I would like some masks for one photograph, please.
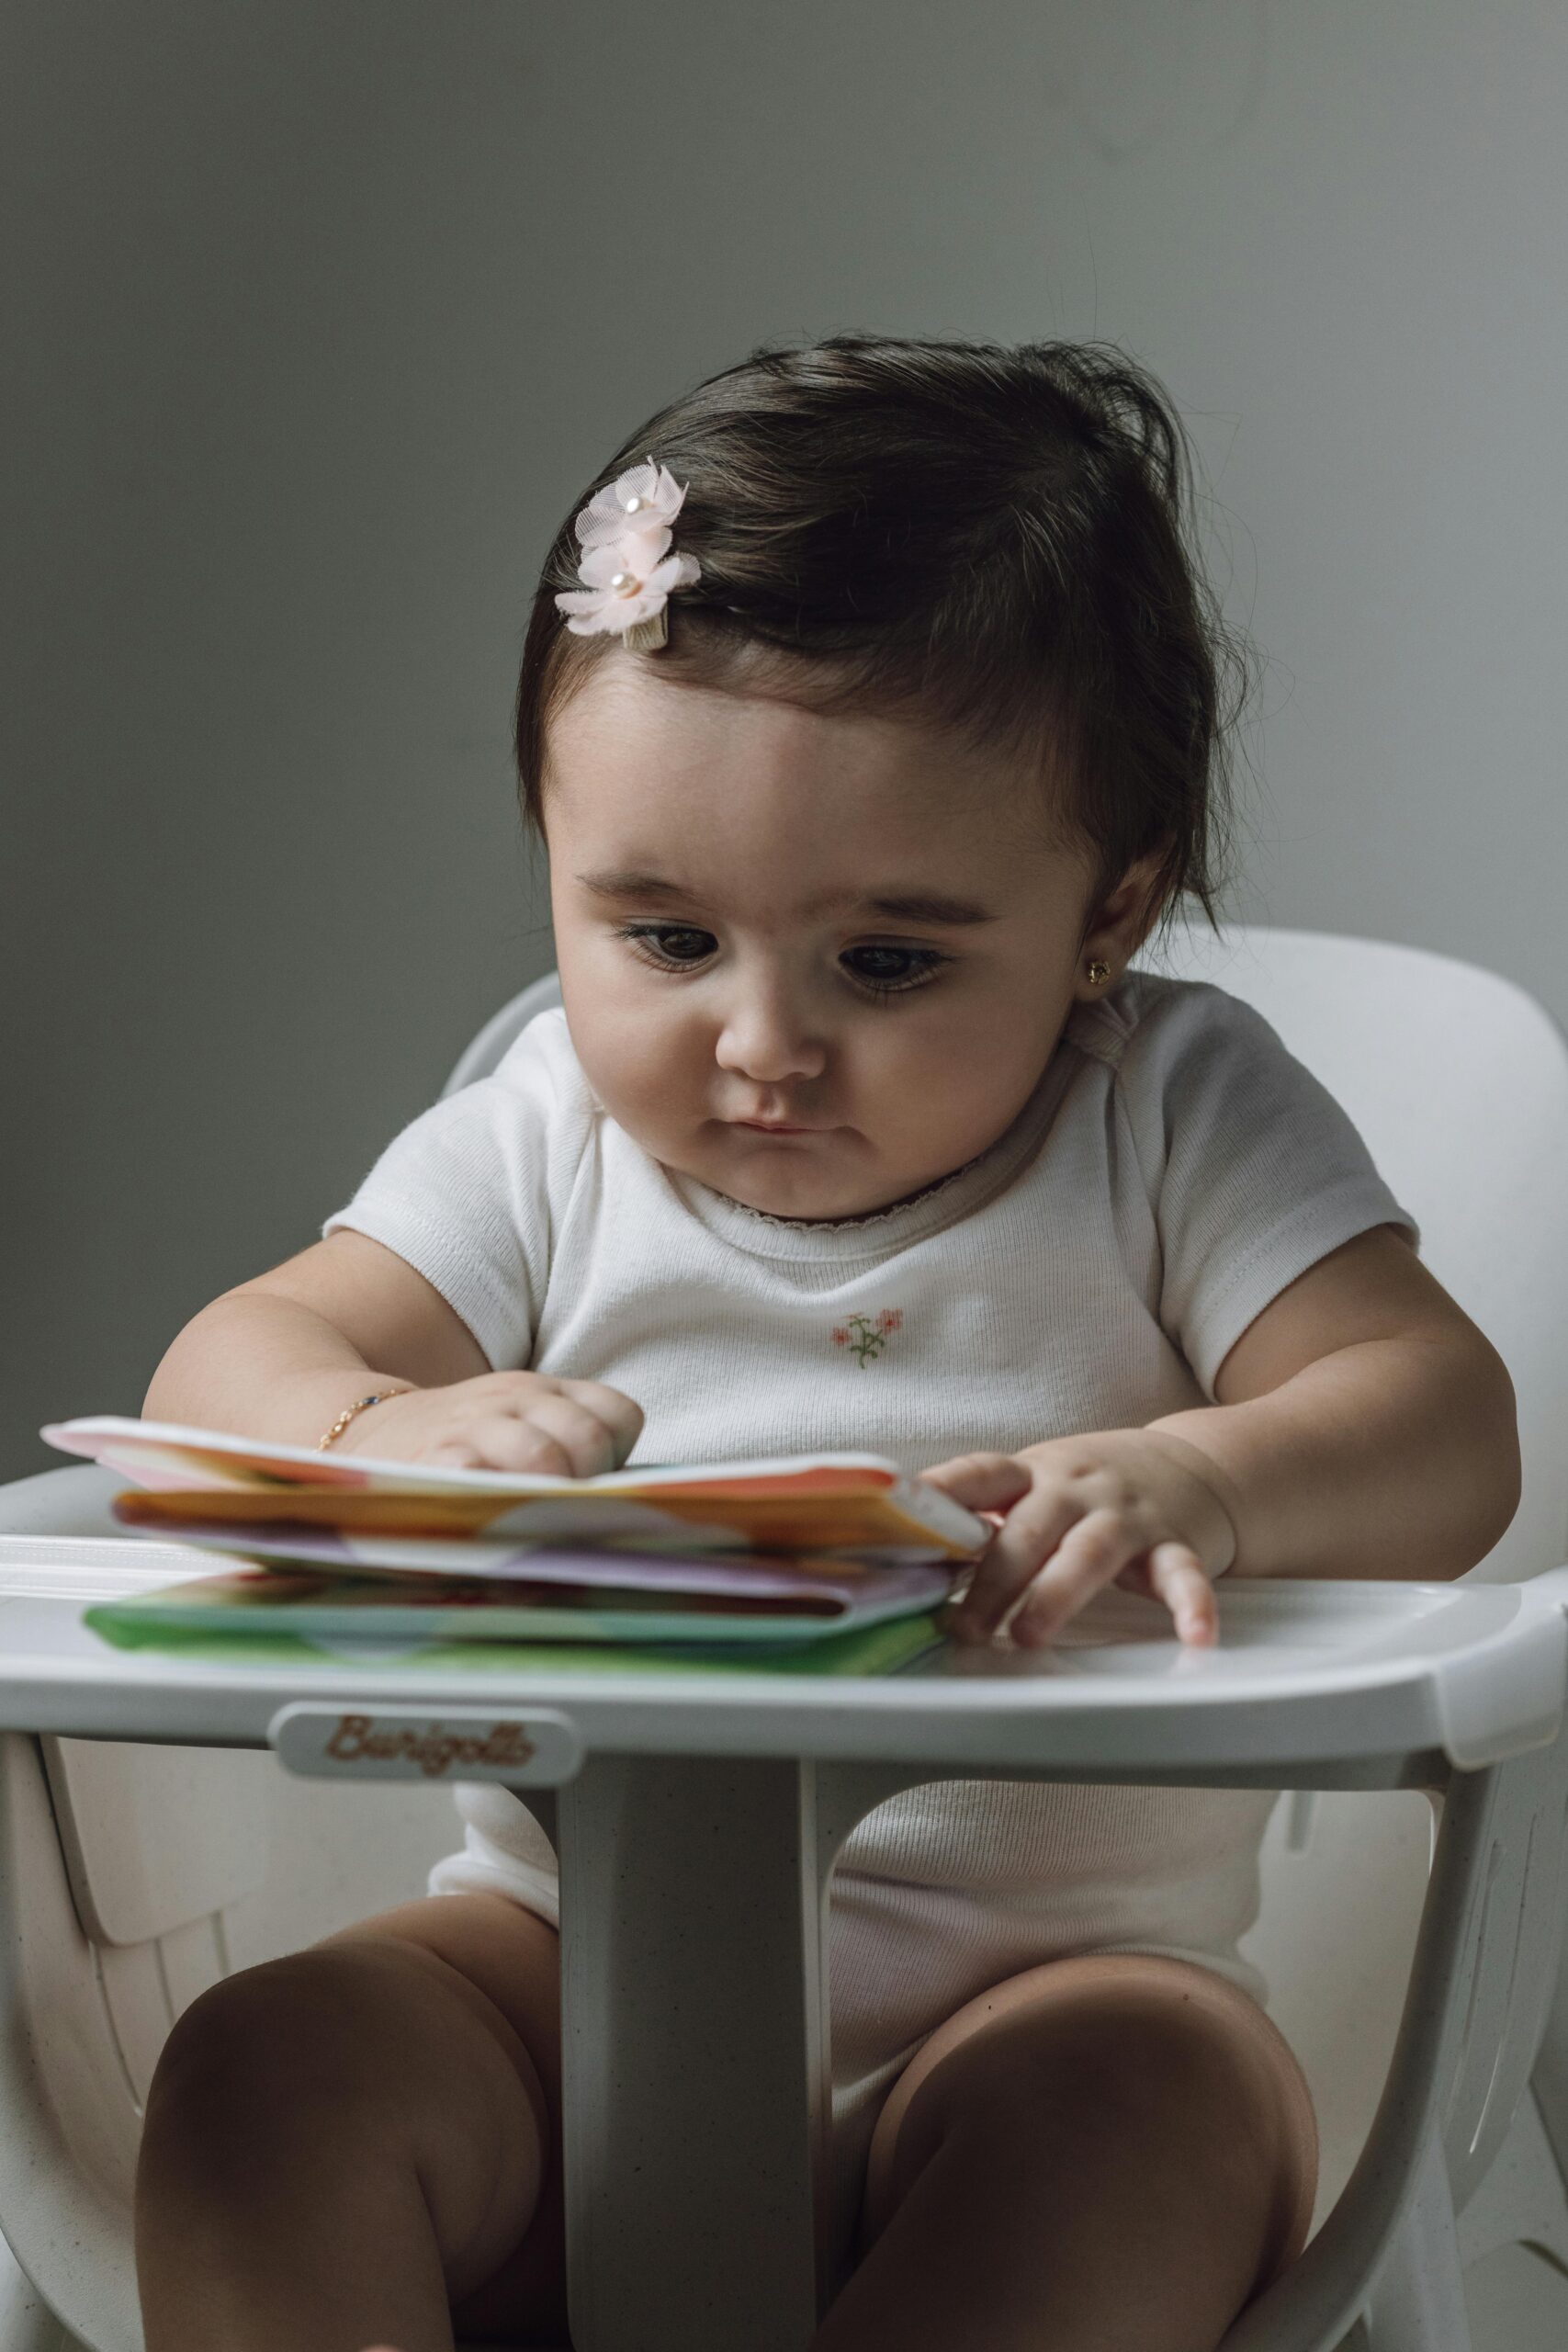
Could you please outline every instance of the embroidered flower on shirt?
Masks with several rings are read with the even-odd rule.
[[[863,1369],[886,1351],[889,1335],[901,1329],[902,1310],[884,1309],[873,1319],[857,1313],[848,1317],[846,1324],[832,1328],[834,1344],[849,1348]]]

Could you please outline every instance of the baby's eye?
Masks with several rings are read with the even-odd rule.
[[[644,924],[625,925],[619,933],[647,954],[650,961],[671,967],[689,966],[701,962],[714,952],[717,944],[713,934],[694,927],[671,924]]]
[[[845,951],[840,960],[860,985],[876,993],[888,994],[926,984],[934,978],[938,967],[951,959],[935,949],[869,944]]]

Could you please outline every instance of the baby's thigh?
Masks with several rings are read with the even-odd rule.
[[[559,1940],[557,1929],[531,1911],[502,1895],[479,1893],[421,1897],[326,1938],[317,1949],[327,1952],[385,1939],[431,1954],[455,1973],[458,1987],[491,2032],[503,2026],[500,2038],[514,2060],[518,2043],[528,2063],[523,2071],[546,2119],[558,2117],[560,2076]]]
[[[1258,2004],[1224,1977],[1193,1962],[1140,1954],[1086,1954],[1039,1965],[973,1999],[929,2038],[891,2090],[878,2118],[868,2159],[861,2234],[863,2248],[873,2245],[936,2149],[955,2131],[998,2151],[1003,2159],[1069,2173],[1081,2183],[1102,2164],[1107,2178],[1163,2168],[1191,2182],[1203,2176],[1235,2193],[1218,2211],[1251,2211],[1260,2247],[1254,2293],[1292,2263],[1304,2245],[1316,2191],[1317,2134],[1310,2092],[1293,2052]]]

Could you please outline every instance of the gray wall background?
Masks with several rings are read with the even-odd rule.
[[[1568,1016],[1562,928],[1568,168],[1568,17],[1558,0],[682,0],[576,8],[509,0],[10,1],[0,33],[6,490],[3,873],[5,1185],[0,1475],[45,1466],[39,1420],[82,1410],[134,1410],[162,1346],[211,1294],[304,1244],[497,1002],[549,963],[544,902],[518,835],[508,762],[510,700],[527,598],[548,531],[620,435],[675,390],[750,348],[844,327],[1005,338],[1098,334],[1123,342],[1168,381],[1202,455],[1226,599],[1269,662],[1251,737],[1240,914],[1426,944],[1506,971]]]

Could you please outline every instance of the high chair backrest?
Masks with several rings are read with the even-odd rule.
[[[1561,1339],[1568,1311],[1568,1220],[1562,1214],[1564,1171],[1568,1171],[1568,1044],[1537,1001],[1503,977],[1428,951],[1386,943],[1303,932],[1237,926],[1222,940],[1192,929],[1179,933],[1150,967],[1218,986],[1253,1005],[1350,1114],[1397,1198],[1421,1224],[1423,1261],[1499,1350],[1516,1384],[1524,1464],[1523,1499],[1512,1526],[1473,1575],[1487,1580],[1525,1577],[1568,1558],[1568,1446],[1564,1446]]]
[[[1139,959],[1150,969],[1217,986],[1255,1007],[1350,1114],[1395,1195],[1421,1225],[1423,1260],[1497,1347],[1516,1384],[1525,1468],[1524,1501],[1506,1535],[1473,1575],[1489,1580],[1524,1577],[1568,1558],[1568,1457],[1557,1356],[1568,1302],[1568,1223],[1560,1207],[1568,1159],[1568,1046],[1538,1002],[1499,975],[1422,949],[1337,935],[1237,924],[1223,935],[1186,926]],[[551,972],[504,1006],[470,1044],[447,1080],[447,1094],[490,1073],[531,1018],[560,1002],[559,980]]]

